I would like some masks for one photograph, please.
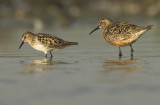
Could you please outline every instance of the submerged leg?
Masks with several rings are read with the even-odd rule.
[[[119,57],[123,56],[122,55],[122,53],[120,47],[119,48]]]
[[[135,57],[131,56],[131,60],[134,60],[134,58]]]
[[[130,45],[131,49],[131,56],[133,56],[134,49],[133,49],[132,45]]]
[[[50,51],[51,59],[53,56],[51,52]]]
[[[47,54],[45,54],[45,58],[47,58]]]

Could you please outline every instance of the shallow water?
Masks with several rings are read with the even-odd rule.
[[[123,56],[121,60],[119,60],[118,55],[118,48],[110,45],[103,39],[102,33],[100,30],[96,32],[89,36],[88,34],[93,28],[84,27],[80,27],[64,29],[59,29],[55,30],[55,35],[66,40],[71,41],[75,41],[79,42],[79,46],[72,46],[56,52],[53,52],[53,59],[44,59],[44,54],[33,49],[26,43],[22,47],[19,51],[18,48],[21,42],[21,34],[27,30],[24,29],[8,30],[2,33],[0,41],[0,48],[1,46],[0,55],[0,105],[72,105],[134,105],[158,105],[160,102],[159,98],[160,96],[160,68],[159,64],[160,58],[160,39],[158,27],[155,26],[138,40],[133,46],[134,50],[134,58],[135,59],[131,60],[130,55],[130,47],[123,47],[122,50]],[[53,30],[44,30],[44,32],[53,33]],[[81,29],[82,31],[78,31]]]

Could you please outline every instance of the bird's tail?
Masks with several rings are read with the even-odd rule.
[[[153,25],[147,25],[149,26],[146,26],[143,28],[148,30],[151,29]]]

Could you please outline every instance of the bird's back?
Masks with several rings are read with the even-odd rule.
[[[151,29],[152,25],[147,26],[143,27],[138,26],[130,23],[124,22],[113,22],[115,23],[111,23],[106,29],[103,34],[104,34],[105,39],[109,42],[114,45],[114,43],[117,44],[115,43],[119,44],[118,43],[120,44],[121,43],[123,47],[123,45],[125,45],[133,43],[146,31],[149,29]],[[121,46],[121,45],[117,45],[117,46]]]
[[[39,42],[45,46],[49,48],[55,48],[60,49],[67,46],[72,45],[76,45],[79,43],[75,42],[69,42],[57,37],[50,34],[40,33],[36,34],[37,37]]]

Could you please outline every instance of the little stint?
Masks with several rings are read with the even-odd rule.
[[[78,45],[78,43],[76,42],[72,42],[66,41],[55,36],[49,35],[51,34],[39,33],[35,34],[31,32],[25,32],[22,36],[22,41],[19,47],[19,49],[21,48],[24,43],[24,42],[28,42],[30,46],[39,51],[43,51],[45,54],[46,59],[47,57],[47,53],[49,52],[51,56],[51,58],[53,57],[51,51],[56,51],[72,45]]]

